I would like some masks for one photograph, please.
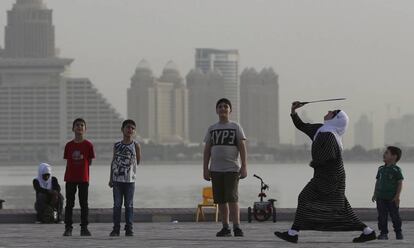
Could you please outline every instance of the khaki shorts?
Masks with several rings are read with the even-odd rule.
[[[238,202],[238,186],[239,182],[240,174],[239,172],[211,172],[212,184],[214,203],[219,204],[230,203],[234,203]]]

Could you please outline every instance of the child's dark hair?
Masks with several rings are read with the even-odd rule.
[[[224,103],[228,105],[229,105],[230,109],[232,109],[232,105],[229,99],[226,98],[222,98],[218,100],[216,104],[216,108],[222,103]]]
[[[397,156],[396,162],[397,162],[401,159],[402,153],[401,149],[397,147],[393,146],[388,146],[387,149],[392,155]]]
[[[131,125],[135,127],[136,127],[136,125],[135,121],[131,119],[126,119],[128,120],[124,120],[122,124],[122,129],[124,129],[127,125]]]
[[[79,123],[83,123],[86,128],[86,121],[82,118],[76,118],[73,122],[72,128],[74,128],[76,123],[81,122]]]

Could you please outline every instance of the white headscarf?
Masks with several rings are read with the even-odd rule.
[[[39,181],[40,187],[51,190],[52,188],[52,173],[51,167],[49,164],[45,163],[41,163],[38,168],[38,175],[36,179]],[[43,178],[44,173],[45,174],[50,174],[50,176],[48,180],[46,182]]]
[[[335,137],[338,144],[341,149],[343,149],[342,138],[347,128],[349,122],[349,118],[345,112],[344,111],[340,111],[334,118],[325,121],[323,127],[319,128],[314,137],[314,140],[316,140],[317,135],[322,132],[328,132],[333,133]]]

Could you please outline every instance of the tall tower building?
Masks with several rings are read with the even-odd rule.
[[[155,79],[149,63],[145,59],[139,62],[133,75],[131,78],[131,85],[127,92],[127,114],[128,118],[135,120],[137,127],[137,133],[141,138],[150,139],[155,139],[156,135],[154,126],[155,122],[155,96],[153,86]]]
[[[29,161],[33,163],[41,161],[59,161],[62,157],[62,150],[66,141],[73,138],[72,127],[72,120],[78,117],[84,117],[90,130],[86,136],[94,142],[99,160],[111,157],[112,144],[114,140],[119,138],[120,116],[98,91],[88,79],[79,79],[66,77],[62,75],[73,61],[72,59],[61,58],[55,57],[54,30],[52,22],[52,10],[46,8],[41,0],[17,0],[12,9],[8,13],[8,21],[5,34],[6,46],[0,58],[0,156],[3,161]]]
[[[171,109],[172,116],[171,117],[171,124],[172,132],[176,137],[175,139],[189,140],[188,139],[188,91],[184,80],[180,74],[177,65],[173,61],[169,61],[163,70],[162,74],[160,78],[160,82],[171,82],[174,86],[172,90]]]
[[[204,73],[211,71],[217,71],[221,73],[223,78],[223,84],[224,92],[223,96],[229,99],[232,103],[233,110],[232,113],[232,119],[239,122],[239,112],[240,107],[239,98],[240,94],[239,83],[238,78],[239,80],[239,55],[238,50],[224,50],[205,48],[197,48],[195,58],[195,65],[196,69],[200,69]]]
[[[410,147],[414,147],[414,114],[404,115],[398,118],[394,118],[387,121],[385,127],[385,145],[396,145]]]
[[[202,72],[201,69],[193,69],[186,76],[189,99],[189,103],[188,107],[189,115],[189,138],[191,142],[198,143],[203,142],[204,137],[209,126],[214,123],[217,122],[218,118],[215,110],[215,106],[218,99],[224,97],[224,88],[223,83],[224,79],[222,73],[218,71],[209,71],[206,73]]]
[[[354,128],[354,145],[358,145],[363,147],[364,149],[368,150],[373,149],[373,123],[366,114],[360,116],[359,120],[355,123]]]
[[[40,58],[55,57],[55,42],[54,27],[52,23],[52,10],[46,8],[45,4],[43,4],[42,0],[18,0],[13,6],[12,10],[8,11],[8,24],[5,29],[5,56],[11,58]]]
[[[241,123],[245,131],[249,138],[249,143],[255,145],[264,145],[268,147],[277,147],[279,144],[279,92],[278,77],[272,68],[265,68],[259,73],[253,68],[243,70],[240,79],[240,91],[241,119]]]
[[[171,61],[168,62],[164,69],[160,78],[155,78],[149,65],[146,60],[142,60],[139,64],[131,80],[131,86],[128,90],[128,117],[137,121],[138,134],[142,138],[151,140],[157,143],[181,143],[188,140],[188,94],[186,86],[181,76],[175,63]]]

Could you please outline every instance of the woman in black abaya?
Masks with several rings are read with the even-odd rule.
[[[291,115],[294,125],[312,139],[312,161],[310,165],[314,170],[314,176],[301,192],[298,198],[298,204],[294,223],[291,229],[285,232],[275,232],[276,236],[286,241],[296,243],[298,239],[299,230],[338,231],[362,231],[361,235],[353,240],[353,242],[364,242],[376,239],[375,232],[364,224],[354,213],[345,195],[345,173],[342,158],[342,137],[346,130],[349,119],[345,112],[340,110],[330,111],[324,118],[324,124],[313,124],[303,123],[296,112],[296,110],[304,105],[299,102],[293,102]]]

